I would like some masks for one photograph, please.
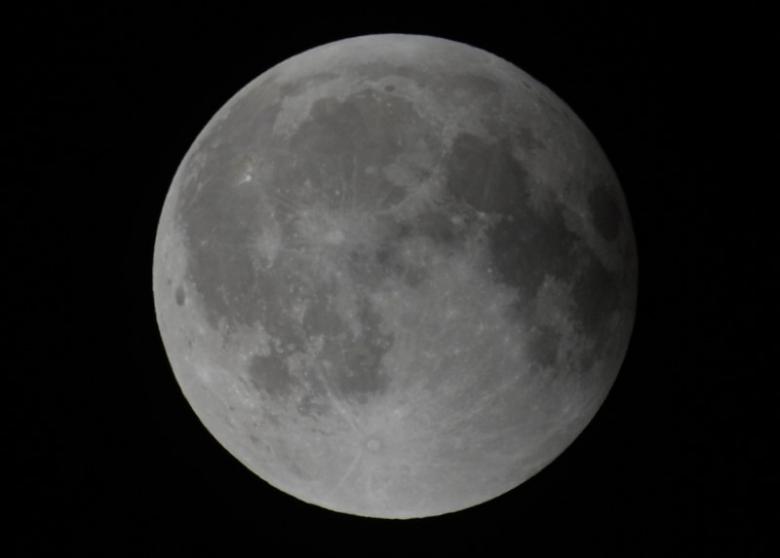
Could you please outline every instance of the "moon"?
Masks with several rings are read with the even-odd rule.
[[[162,208],[154,248],[153,287],[156,316],[167,356],[184,395],[201,422],[232,455],[269,484],[300,500],[338,512],[381,518],[415,518],[454,512],[484,503],[520,485],[556,458],[583,430],[606,398],[625,356],[634,320],[637,283],[636,247],[630,216],[616,173],[588,128],[557,95],[514,65],[484,50],[436,37],[388,34],[352,38],[317,47],[278,64],[243,87],[208,122],[180,163]]]

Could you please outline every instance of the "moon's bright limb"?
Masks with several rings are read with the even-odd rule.
[[[479,504],[516,487],[559,455],[593,417],[615,379],[626,350],[634,316],[637,274],[634,237],[625,201],[613,169],[588,129],[551,91],[508,62],[479,49],[439,38],[405,35],[375,35],[345,40],[307,51],[272,68],[243,88],[209,122],[183,159],[166,198],[157,233],[153,275],[157,319],[173,370],[195,412],[220,443],[265,481],[301,499],[339,512],[400,519],[440,514]]]

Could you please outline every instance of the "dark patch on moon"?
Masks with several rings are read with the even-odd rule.
[[[528,354],[528,361],[537,364],[542,367],[551,367],[556,364],[557,360],[558,349],[562,336],[561,332],[552,327],[544,325],[538,325],[532,327],[527,348]]]
[[[531,210],[529,205],[525,205],[515,214],[513,219],[503,218],[490,230],[488,240],[492,263],[497,275],[502,282],[519,290],[522,295],[521,300],[528,300],[535,295],[547,275],[555,276],[566,282],[576,274],[579,263],[576,253],[582,241],[578,236],[568,229],[561,211],[552,211],[545,217]],[[523,314],[527,311],[522,307],[517,310]]]
[[[428,245],[431,251],[441,255],[453,256],[464,248],[466,243],[473,234],[473,215],[445,205],[441,204],[405,220],[386,223],[382,226],[383,233],[374,247],[358,247],[349,253],[346,262],[351,274],[359,283],[374,288],[384,280],[389,278],[398,279],[411,288],[417,288],[430,277],[430,270],[424,260],[415,261],[406,255],[406,249]]]
[[[566,209],[561,203],[542,214],[534,210],[530,202],[527,172],[511,156],[507,146],[500,143],[493,145],[473,135],[463,134],[456,139],[448,166],[447,194],[467,207],[499,217],[488,229],[488,244],[493,270],[499,281],[518,290],[520,295],[508,318],[527,317],[527,301],[535,298],[547,275],[566,283],[573,283],[574,318],[581,332],[596,339],[601,335],[604,325],[621,303],[618,276],[607,270],[581,236],[569,228],[565,219]],[[608,241],[618,235],[620,224],[619,207],[613,195],[605,187],[595,188],[589,199],[594,216],[595,225]],[[551,328],[541,327],[535,330],[530,342],[531,360],[543,366],[554,366],[561,334]],[[527,142],[534,142],[530,135]]]
[[[587,199],[595,228],[602,236],[606,241],[611,241],[618,237],[621,227],[621,216],[619,204],[610,190],[605,184],[594,188],[588,195]]]
[[[252,163],[254,153],[262,153],[268,148],[274,124],[281,107],[278,98],[270,102],[266,102],[267,92],[250,91],[244,98],[240,99],[222,119],[218,121],[200,143],[196,152],[189,155],[182,176],[184,180],[180,185],[180,194],[175,212],[177,216],[183,216],[186,224],[191,211],[208,213],[215,208],[207,203],[227,193],[236,193],[230,186],[237,184],[245,173],[246,165]]]
[[[176,288],[175,293],[175,301],[178,306],[183,306],[185,302],[186,298],[185,292],[182,286],[180,285]]]
[[[505,140],[492,144],[472,134],[463,133],[456,137],[446,161],[447,173],[447,190],[451,196],[478,211],[489,213],[507,213],[512,214],[527,206],[528,173],[511,155],[510,147]]]
[[[348,395],[369,393],[379,391],[385,383],[380,371],[380,361],[387,347],[382,345],[379,339],[364,339],[359,342],[350,343],[348,348],[345,352],[345,359],[346,369],[344,374],[339,375],[337,383],[340,392]]]
[[[387,272],[380,268],[377,262],[377,255],[381,248],[376,248],[358,245],[345,255],[343,260],[345,269],[349,271],[350,277],[362,286],[368,288],[374,288],[387,276]]]
[[[437,222],[444,224],[448,219],[443,215],[429,219],[432,214],[426,214],[408,220],[385,222],[380,228],[382,232],[374,245],[370,246],[358,245],[348,253],[345,259],[345,265],[353,279],[359,284],[368,288],[375,288],[388,279],[395,279],[413,288],[417,287],[430,277],[430,271],[426,266],[424,261],[413,261],[405,255],[405,251],[412,243],[425,242],[450,241],[454,239],[453,233],[437,226]]]
[[[255,208],[258,202],[257,192],[250,190],[235,190],[227,188],[221,182],[202,187],[198,192],[191,190],[192,195],[182,210],[181,219],[185,225],[189,256],[187,260],[188,272],[195,287],[202,297],[207,321],[215,330],[222,319],[230,329],[238,325],[250,325],[259,318],[256,301],[257,278],[248,251],[249,240],[258,230]],[[276,290],[274,282],[269,281],[267,288]]]
[[[256,354],[252,358],[248,367],[248,375],[250,380],[256,389],[263,391],[272,396],[287,395],[295,383],[295,379],[290,375],[287,364],[281,355],[271,355],[267,356]]]
[[[591,370],[597,359],[597,358],[605,356],[604,350],[610,341],[602,331],[602,335],[590,336],[589,339],[593,341],[593,345],[591,347],[581,351],[577,358],[578,367],[575,371],[579,370],[582,374],[586,374]]]
[[[465,92],[469,95],[484,101],[489,104],[491,99],[495,99],[501,95],[503,88],[501,83],[490,77],[473,73],[460,73],[447,76],[446,81],[446,87],[449,93],[460,90]]]
[[[203,298],[207,321],[212,328],[217,329],[222,320],[232,331],[236,326],[251,324],[258,316],[253,295],[255,283],[254,273],[250,261],[243,252],[236,252],[235,246],[204,246],[196,250],[196,254],[191,258],[190,263],[193,269],[192,274],[196,279],[199,291]]]
[[[454,214],[442,209],[431,209],[417,215],[413,218],[398,224],[388,236],[380,244],[376,252],[377,262],[382,269],[394,276],[402,278],[405,283],[412,287],[416,287],[430,276],[425,261],[414,261],[404,254],[407,249],[414,251],[414,246],[422,247],[427,246],[438,253],[451,254],[464,246],[468,236],[466,226],[459,226],[453,223]]]
[[[312,337],[321,335],[326,336],[336,334],[340,332],[346,331],[346,325],[344,319],[338,310],[335,305],[335,297],[337,293],[335,289],[323,286],[312,291],[310,296],[306,297],[307,306],[302,321],[302,330],[305,336]]]
[[[472,212],[461,212],[456,208],[444,205],[424,212],[416,216],[412,230],[421,236],[430,240],[440,249],[451,253],[462,248],[473,232],[469,226],[473,220]]]
[[[517,144],[525,150],[529,152],[545,149],[545,144],[538,140],[532,129],[524,127],[519,130],[514,139]]]
[[[432,148],[440,144],[440,140],[426,122],[421,119],[410,102],[396,96],[368,90],[355,93],[343,100],[332,98],[318,99],[311,107],[310,118],[303,122],[290,140],[288,149],[299,155],[290,165],[301,166],[305,177],[317,186],[317,196],[329,208],[355,207],[372,209],[400,202],[407,193],[404,188],[386,179],[381,172],[367,173],[366,168],[382,169],[395,162],[400,154],[415,152],[422,145]],[[409,163],[406,170],[417,175],[421,181],[431,170]]]
[[[620,308],[622,303],[621,288],[617,274],[608,270],[596,257],[590,257],[583,265],[582,273],[574,284],[573,297],[576,304],[576,315],[584,330],[597,337],[612,313]]]
[[[386,240],[381,243],[375,253],[376,268],[378,272],[378,279],[393,278],[400,279],[403,283],[412,288],[416,288],[426,280],[429,276],[428,270],[423,266],[410,262],[402,256],[400,247],[398,243],[398,236],[393,239]]]
[[[410,65],[393,63],[389,60],[380,60],[364,63],[356,63],[354,66],[354,72],[368,80],[377,81],[390,77],[397,78],[405,78],[423,87],[429,84],[436,76],[430,72]]]
[[[273,119],[278,113],[277,103],[254,114],[245,98],[235,105],[219,129],[223,132],[219,142],[204,141],[201,168],[182,187],[176,214],[185,232],[188,272],[194,287],[202,298],[207,323],[215,330],[225,325],[228,332],[263,321],[272,336],[300,341],[300,332],[290,325],[289,312],[296,289],[315,298],[299,264],[290,260],[286,251],[279,252],[273,269],[260,266],[255,242],[263,233],[262,227],[274,213],[283,239],[291,239],[294,232],[294,211],[298,208],[320,205],[333,209],[349,208],[370,211],[400,202],[407,194],[406,189],[392,183],[381,172],[367,173],[368,168],[381,169],[396,161],[400,154],[415,152],[423,145],[435,151],[441,140],[407,100],[379,92],[361,91],[341,101],[334,98],[319,99],[312,107],[311,113],[289,140],[272,135]],[[260,183],[237,186],[247,160],[246,152],[274,152],[273,172]],[[406,169],[425,177],[429,169],[409,163]],[[418,270],[406,269],[405,274],[412,282],[419,275]],[[316,80],[331,79],[331,75],[322,75]]]
[[[298,403],[296,408],[299,414],[311,417],[322,416],[327,414],[331,407],[324,399],[315,396],[311,394],[305,394]]]
[[[294,81],[285,82],[279,86],[279,93],[280,97],[296,96],[311,88],[324,83],[338,79],[340,77],[338,73],[332,72],[317,72],[298,79]]]
[[[358,314],[360,329],[356,336],[351,332],[342,332],[335,336],[331,335],[327,338],[323,356],[332,364],[326,372],[337,393],[343,398],[363,403],[370,397],[384,392],[390,379],[384,372],[382,362],[384,355],[392,348],[394,341],[394,334],[382,330],[382,315],[375,310],[368,300],[362,299]]]

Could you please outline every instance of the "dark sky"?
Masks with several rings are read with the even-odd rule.
[[[13,149],[7,160],[13,179],[2,187],[7,273],[14,285],[5,301],[11,327],[5,394],[11,414],[6,455],[18,472],[11,478],[13,520],[10,541],[17,556],[49,550],[131,551],[139,555],[204,551],[223,554],[241,549],[269,556],[309,551],[321,556],[394,552],[398,555],[466,553],[473,556],[577,553],[586,556],[739,556],[768,554],[768,529],[779,517],[760,508],[777,488],[777,473],[769,470],[771,412],[759,383],[769,370],[770,345],[763,342],[767,301],[755,302],[749,295],[774,284],[755,224],[738,192],[751,185],[726,180],[724,83],[740,65],[732,45],[735,24],[701,15],[596,7],[476,14],[463,7],[436,14],[366,3],[361,12],[318,14],[293,6],[287,14],[235,7],[206,12],[190,3],[168,12],[119,9],[74,12],[32,9],[6,17],[3,50],[13,102],[6,104],[5,125]],[[398,522],[361,519],[310,507],[267,486],[224,451],[196,420],[170,372],[154,319],[151,280],[153,234],[166,191],[185,150],[215,111],[245,83],[285,58],[322,43],[346,37],[381,32],[423,33],[470,43],[508,59],[550,87],[572,107],[598,138],[621,179],[637,233],[640,273],[637,321],[625,365],[608,399],[590,426],[560,458],[524,485],[486,505],[434,519]]]

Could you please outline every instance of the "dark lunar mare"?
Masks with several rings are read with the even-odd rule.
[[[528,319],[530,302],[536,298],[546,278],[552,277],[572,287],[572,299],[575,304],[573,316],[580,333],[594,340],[594,347],[582,358],[580,370],[588,370],[609,340],[608,324],[614,313],[621,310],[630,301],[624,300],[626,288],[622,283],[619,272],[608,270],[579,232],[573,230],[566,222],[567,207],[557,200],[544,213],[534,209],[531,199],[531,189],[535,187],[526,169],[511,156],[511,150],[504,140],[494,145],[469,133],[457,137],[447,163],[447,194],[463,207],[473,211],[486,213],[494,218],[487,231],[491,264],[500,282],[517,289],[519,296],[509,318],[521,322]],[[612,189],[599,184],[594,186],[589,200],[594,207],[597,227],[607,240],[614,240],[622,225],[618,205]],[[536,364],[551,366],[556,363],[555,357],[561,337],[560,331],[548,326],[534,326],[529,333],[530,356]],[[584,175],[580,188],[591,189]],[[530,142],[533,135],[529,130],[524,136]]]
[[[379,198],[388,208],[403,202],[406,191],[388,180],[364,174],[368,166],[381,168],[414,149],[419,140],[441,153],[437,137],[420,125],[421,120],[408,102],[380,94],[362,92],[340,102],[332,98],[316,101],[310,117],[285,146],[269,135],[263,139],[277,156],[272,179],[261,187],[234,188],[227,185],[231,169],[214,162],[227,160],[237,165],[236,157],[222,153],[247,137],[228,138],[211,149],[199,189],[190,184],[182,188],[179,213],[190,249],[189,277],[202,297],[209,325],[229,331],[261,321],[270,335],[286,340],[285,348],[271,355],[255,356],[248,370],[255,386],[273,395],[285,394],[297,380],[289,375],[286,359],[303,348],[312,334],[325,336],[325,351],[338,373],[330,373],[339,392],[356,395],[382,390],[381,357],[393,343],[370,322],[371,309],[364,300],[360,318],[367,335],[353,340],[337,310],[328,305],[335,293],[325,280],[303,276],[301,264],[284,252],[272,271],[253,266],[252,240],[261,233],[263,211],[279,221],[285,240],[296,236],[291,206],[321,205],[335,209],[349,204],[369,211]],[[529,302],[535,298],[546,277],[552,276],[573,287],[577,323],[597,342],[584,368],[601,352],[606,337],[605,324],[622,303],[617,275],[607,270],[578,233],[570,229],[565,220],[566,207],[558,201],[543,214],[532,207],[530,173],[513,157],[507,138],[494,143],[468,133],[459,134],[441,163],[446,172],[446,189],[429,208],[409,219],[383,218],[377,247],[355,247],[344,262],[357,282],[370,289],[390,275],[415,288],[429,276],[424,264],[407,261],[399,254],[406,240],[418,238],[428,239],[438,252],[457,255],[478,231],[486,232],[491,264],[496,280],[518,290],[517,306],[507,315],[516,322],[528,317]],[[593,187],[588,199],[593,209],[595,225],[608,241],[615,238],[621,228],[621,217],[610,184]],[[561,333],[550,327],[534,327],[529,334],[533,357],[542,365],[553,365]],[[290,306],[303,298],[311,303],[302,329],[290,320]],[[520,138],[535,149],[545,148],[528,129]],[[414,181],[428,180],[431,172],[423,167],[412,167]],[[254,122],[267,128],[278,107]],[[491,218],[487,228],[479,222],[482,214]],[[230,115],[243,115],[241,104]],[[264,142],[252,138],[260,150]]]
[[[334,391],[345,398],[364,401],[369,394],[383,392],[388,380],[381,372],[381,358],[393,344],[392,334],[380,329],[380,317],[364,295],[359,302],[360,335],[353,336],[334,302],[340,286],[330,278],[314,274],[307,261],[318,257],[317,248],[301,245],[297,221],[299,208],[352,209],[371,212],[394,206],[404,200],[407,191],[381,176],[366,174],[366,167],[384,168],[421,141],[436,147],[438,140],[431,130],[426,130],[409,102],[395,97],[363,92],[338,103],[335,99],[321,99],[312,106],[312,118],[304,122],[287,143],[269,133],[272,117],[280,108],[263,110],[264,118],[254,120],[259,137],[226,136],[203,155],[202,171],[181,187],[177,213],[189,254],[187,276],[200,295],[208,324],[214,329],[224,329],[227,335],[260,322],[270,336],[285,340],[268,355],[256,354],[246,370],[253,385],[273,396],[285,396],[303,381],[290,373],[289,358],[305,350],[308,341],[319,335],[325,340],[320,360],[329,361],[331,368],[323,371],[321,363],[309,363],[310,375],[321,374],[328,378]],[[423,235],[437,242],[450,242],[456,232],[445,226],[450,222],[443,212],[436,211],[406,222],[386,216],[379,226],[380,247],[355,248],[344,262],[351,271],[355,289],[371,289],[391,274],[399,277],[412,286],[427,277],[426,268],[399,259],[396,245],[400,239]],[[274,154],[273,173],[262,183],[239,188],[233,167],[244,161],[234,153],[254,150]],[[273,219],[280,225],[282,248],[273,267],[256,266],[253,241],[263,233],[262,225]],[[253,108],[239,102],[221,126],[232,131],[244,114]],[[292,320],[291,308],[302,300],[308,305],[301,325]],[[418,181],[427,179],[429,171],[422,167],[409,166]]]

